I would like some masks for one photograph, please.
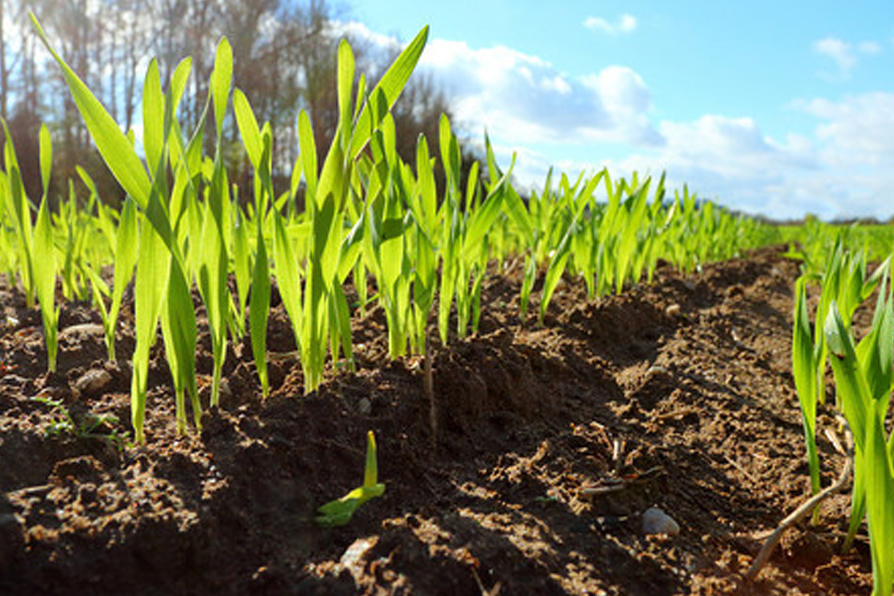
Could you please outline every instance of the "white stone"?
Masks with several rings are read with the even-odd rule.
[[[645,511],[642,517],[642,522],[643,532],[648,535],[656,535],[661,534],[672,535],[676,535],[680,533],[680,528],[679,524],[659,507],[652,507]]]

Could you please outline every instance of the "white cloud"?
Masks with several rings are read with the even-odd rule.
[[[818,53],[832,59],[836,63],[840,77],[846,77],[857,62],[856,57],[850,44],[839,39],[830,37],[818,41],[814,43],[814,50]]]
[[[402,45],[396,37],[375,32],[371,30],[364,24],[357,21],[331,21],[330,25],[332,32],[338,36],[344,36],[348,37],[352,40],[360,41],[382,49],[389,50],[402,47]]]
[[[889,166],[894,163],[894,93],[884,93],[878,92],[849,97],[838,102],[825,99],[815,99],[804,104],[804,111],[823,121],[816,129],[817,140],[825,144],[829,161],[837,165],[856,166]]]
[[[505,47],[472,48],[466,42],[432,39],[421,58],[421,67],[431,71],[445,86],[452,99],[455,114],[475,134],[486,127],[492,135],[510,143],[621,141],[637,144],[653,144],[661,141],[648,116],[651,106],[651,96],[641,77],[628,67],[610,66],[599,72],[579,77],[568,76],[543,59]]]
[[[660,150],[637,153],[608,165],[621,176],[635,169],[655,174],[668,170],[670,187],[686,182],[703,197],[714,198],[731,207],[781,218],[797,218],[811,212],[825,218],[864,216],[889,219],[894,212],[890,198],[890,188],[894,187],[894,171],[890,166],[894,161],[894,93],[871,93],[838,100],[816,99],[795,104],[796,109],[816,118],[816,124],[810,136],[790,135],[783,140],[776,140],[764,134],[754,119],[707,115],[690,122],[663,121],[658,128],[667,142]]]
[[[808,171],[817,168],[810,142],[798,137],[792,137],[781,143],[766,137],[752,118],[734,118],[718,115],[705,115],[692,122],[661,122],[660,130],[667,143],[656,153],[634,155],[618,162],[617,166],[626,174],[635,169],[657,173],[666,170],[672,181],[685,182],[705,198],[717,198],[723,203],[737,208],[755,212],[766,211],[769,188],[786,183],[786,172],[791,170]]]
[[[601,135],[594,135],[604,140],[625,141],[635,145],[660,145],[664,140],[652,125],[649,116],[652,106],[651,96],[642,78],[630,68],[619,66],[608,66],[597,74],[581,77],[581,83],[595,92],[600,99],[607,113],[612,119],[612,135],[607,131]]]
[[[858,44],[857,48],[859,52],[866,54],[872,55],[880,53],[883,49],[879,43],[872,41],[865,41]]]
[[[879,43],[872,41],[863,41],[855,45],[834,37],[827,37],[814,43],[814,51],[833,60],[837,67],[837,73],[833,74],[826,72],[819,73],[823,78],[834,80],[846,79],[858,62],[857,54],[874,55],[882,52],[882,47]]]
[[[637,24],[637,20],[633,15],[627,14],[623,14],[613,23],[601,17],[588,16],[583,22],[583,26],[591,30],[603,32],[611,35],[615,35],[619,33],[629,33],[636,29]]]
[[[686,182],[703,197],[714,198],[733,208],[780,218],[796,218],[812,212],[822,217],[859,216],[892,217],[889,190],[894,184],[894,100],[894,93],[865,94],[840,100],[814,99],[794,104],[793,108],[816,119],[811,134],[774,137],[765,133],[754,117],[707,114],[690,121],[665,120],[655,125],[649,87],[638,73],[625,66],[610,66],[581,77],[566,76],[545,60],[504,47],[475,49],[462,42],[432,41],[422,62],[445,81],[452,81],[457,116],[467,124],[474,137],[487,126],[501,162],[508,164],[512,147],[521,147],[515,172],[518,183],[532,188],[541,185],[550,163],[573,175],[582,170],[595,171],[607,165],[615,176],[628,175],[634,170],[657,175],[667,170],[671,189]],[[610,161],[587,161],[588,151],[604,154],[606,143],[613,144],[612,154],[628,156]],[[574,155],[579,158],[558,162],[557,158]]]
[[[644,78],[627,66],[612,65],[582,76],[570,76],[542,58],[502,46],[475,49],[465,42],[431,39],[421,59],[420,68],[430,71],[448,90],[455,115],[476,144],[487,127],[500,163],[507,167],[513,151],[519,152],[514,175],[521,186],[540,187],[551,164],[573,176],[582,170],[594,172],[607,165],[614,177],[628,175],[634,170],[655,176],[667,170],[669,188],[680,187],[684,181],[703,198],[715,198],[731,208],[783,218],[798,218],[809,212],[825,218],[844,216],[874,216],[887,219],[894,213],[889,193],[894,180],[894,93],[870,93],[837,99],[815,98],[795,102],[788,107],[816,120],[810,134],[773,137],[764,132],[756,118],[712,113],[687,121],[666,120],[655,123],[651,94]],[[830,37],[817,43],[816,51],[834,59],[844,73],[855,66],[858,56],[875,52],[870,42],[854,46]],[[376,43],[396,43],[395,39],[354,28],[352,32]],[[614,160],[594,161],[605,155],[614,155]]]
[[[619,27],[620,31],[625,32],[632,32],[636,28],[637,24],[637,19],[633,16],[629,14],[623,14],[620,20]]]

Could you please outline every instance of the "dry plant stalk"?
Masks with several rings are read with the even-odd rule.
[[[844,427],[847,450],[845,451],[835,436],[828,432],[829,438],[838,451],[846,456],[845,463],[836,482],[815,495],[805,502],[781,522],[774,532],[768,537],[745,576],[746,581],[754,581],[766,563],[785,532],[792,526],[805,517],[826,498],[842,489],[845,485],[852,471],[853,463],[854,441],[850,430],[845,422]]]

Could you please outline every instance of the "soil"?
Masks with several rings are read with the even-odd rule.
[[[176,438],[172,392],[160,345],[154,349],[145,447],[129,445],[129,355],[133,348],[132,314],[126,305],[118,338],[119,365],[107,363],[100,318],[85,303],[63,305],[58,371],[47,375],[39,312],[26,309],[21,293],[0,288],[3,322],[0,344],[0,594],[609,594],[658,595],[689,594],[870,594],[872,581],[865,529],[850,554],[839,554],[847,523],[848,493],[824,501],[818,526],[804,522],[790,530],[755,583],[742,579],[766,535],[810,494],[799,409],[790,369],[792,296],[799,265],[782,257],[778,246],[686,275],[662,265],[653,282],[588,302],[582,282],[563,280],[543,324],[518,317],[519,262],[485,282],[479,333],[432,347],[438,433],[433,442],[420,357],[388,361],[384,315],[378,308],[354,319],[357,371],[329,370],[321,390],[305,397],[298,362],[286,356],[271,361],[271,396],[261,400],[247,339],[232,347],[227,360],[221,407],[204,412],[201,430]],[[315,508],[361,485],[367,430],[377,437],[379,472],[386,493],[362,506],[347,525],[329,529],[313,524]],[[295,348],[281,304],[273,306],[268,347],[281,354]],[[678,522],[680,534],[644,535],[641,514],[656,505]],[[844,461],[825,436],[818,438],[826,486],[836,478]],[[211,365],[210,340],[202,333],[197,361],[205,400]],[[71,420],[67,428],[61,408],[31,399],[36,396],[61,401]],[[834,429],[829,409],[821,409],[821,426]]]

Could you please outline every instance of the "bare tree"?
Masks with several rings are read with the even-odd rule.
[[[193,57],[192,77],[178,111],[184,131],[193,131],[207,102],[208,86],[218,40],[227,35],[234,52],[233,85],[245,91],[260,122],[269,122],[274,142],[274,176],[286,182],[298,155],[296,119],[299,108],[307,110],[313,120],[315,141],[320,152],[328,150],[338,122],[337,89],[337,47],[342,33],[326,0],[137,0],[28,0],[0,0],[0,116],[9,118],[14,137],[35,141],[40,120],[47,121],[53,131],[59,183],[74,173],[74,164],[85,165],[107,200],[122,193],[100,163],[58,68],[38,46],[33,35],[10,37],[6,28],[12,20],[21,20],[23,29],[29,28],[26,6],[34,9],[60,53],[126,130],[140,124],[139,108],[143,73],[149,56],[156,56],[164,85],[181,59]],[[398,152],[410,163],[414,162],[417,136],[422,133],[436,143],[439,117],[450,104],[433,79],[416,74],[393,111],[399,134]],[[227,119],[222,140],[236,181],[242,176],[246,191],[250,189],[250,167],[239,142],[233,117]],[[373,84],[397,53],[352,40],[359,71],[373,73],[368,79]],[[216,141],[206,134],[208,144]]]

